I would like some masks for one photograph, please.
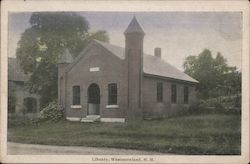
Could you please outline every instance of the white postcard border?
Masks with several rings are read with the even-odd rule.
[[[1,61],[0,69],[1,85],[0,90],[1,94],[0,103],[1,108],[0,112],[1,118],[1,128],[0,126],[1,134],[1,162],[24,163],[85,163],[105,163],[107,162],[93,161],[91,157],[99,157],[112,158],[110,157],[123,158],[151,157],[155,159],[152,163],[231,163],[245,163],[249,161],[249,3],[246,1],[82,1],[76,0],[66,1],[62,0],[40,1],[3,1],[1,5]],[[36,11],[128,11],[132,12],[145,11],[207,11],[211,12],[218,11],[241,11],[243,16],[243,31],[242,64],[242,132],[241,155],[235,155],[231,156],[225,155],[204,155],[200,156],[196,155],[160,155],[145,156],[121,155],[123,156],[115,155],[104,155],[106,156],[98,155],[65,155],[7,155],[7,136],[7,79],[7,60],[8,16],[8,12],[28,12]],[[139,163],[137,162],[127,162],[130,163]]]

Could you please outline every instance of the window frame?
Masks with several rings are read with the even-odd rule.
[[[184,86],[183,93],[183,98],[184,96],[183,100],[184,104],[189,104],[189,87],[188,86]]]
[[[34,97],[25,97],[23,100],[24,105],[27,113],[36,113],[37,111],[37,99]]]
[[[163,103],[163,83],[161,82],[157,82],[156,91],[156,98],[157,102],[161,103],[162,101]]]
[[[81,87],[79,85],[76,85],[72,86],[72,105],[81,105]]]
[[[108,106],[113,105],[118,105],[118,87],[117,83],[109,83],[108,86]]]
[[[176,104],[177,102],[177,85],[176,84],[172,84],[171,87],[171,102],[172,104]]]

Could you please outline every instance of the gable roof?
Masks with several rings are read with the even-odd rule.
[[[10,58],[9,56],[8,61],[8,80],[15,81],[26,81],[28,78],[28,76],[24,74],[24,73],[21,68],[19,63],[16,58]]]
[[[160,57],[151,56],[153,55],[144,54],[143,63],[143,72],[146,74],[153,75],[170,78],[180,80],[191,82],[198,83],[198,81],[189,76],[183,72],[179,70],[162,59],[158,58]],[[121,59],[125,59],[125,48],[124,48],[107,43],[96,40],[93,40],[97,43],[109,51],[114,55],[115,55]]]
[[[114,55],[115,55],[121,59],[125,59],[125,48],[124,48],[114,45],[104,42],[96,40],[93,41],[97,43],[109,51]]]

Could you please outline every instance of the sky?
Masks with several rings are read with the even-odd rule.
[[[181,70],[183,70],[183,63],[186,57],[190,55],[197,55],[203,51],[206,48],[210,50],[215,57],[218,51],[226,58],[229,65],[232,66],[237,66],[238,69],[241,69],[242,28],[242,16],[240,12],[76,12],[86,18],[90,25],[91,31],[100,30],[105,30],[109,33],[110,43],[118,46],[125,47],[125,39],[123,33],[134,16],[135,16],[146,34],[144,38],[144,53],[150,54],[154,55],[154,48],[159,46],[162,50],[162,59]],[[9,28],[8,39],[9,43],[8,52],[8,57],[15,57],[15,53],[20,37],[24,30],[30,27],[29,20],[32,13],[24,12],[20,13],[9,13]]]

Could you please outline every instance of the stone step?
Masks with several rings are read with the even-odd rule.
[[[91,122],[100,121],[100,115],[89,115],[85,118],[83,118],[82,117],[81,122]]]
[[[95,119],[101,118],[100,117],[100,115],[87,115],[86,118]]]
[[[80,122],[95,122],[95,120],[91,119],[82,118]]]

